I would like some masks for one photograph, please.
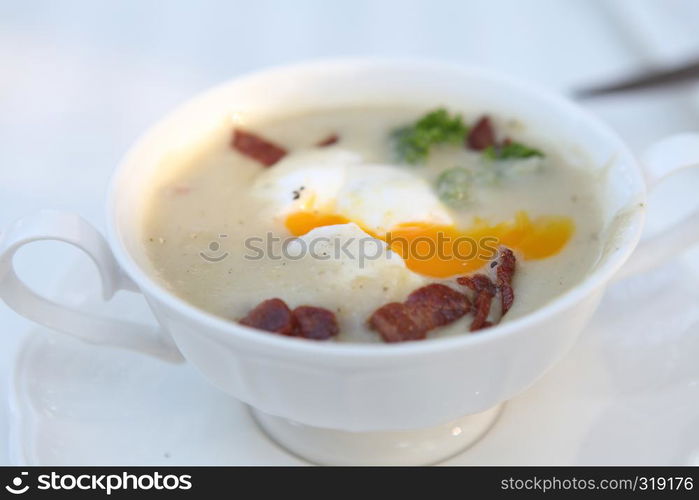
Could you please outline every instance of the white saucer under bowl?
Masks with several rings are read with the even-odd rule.
[[[646,275],[621,282],[609,290],[599,310],[571,353],[530,389],[508,402],[495,424],[475,445],[443,463],[448,464],[699,464],[699,286],[698,250]],[[44,465],[157,465],[232,464],[298,465],[306,463],[280,448],[260,430],[245,405],[214,389],[188,365],[169,365],[137,354],[89,345],[42,328],[28,334],[17,359],[12,389],[12,457],[15,464]],[[116,309],[76,290],[97,290],[96,277],[84,272],[72,274],[57,291],[57,296],[96,311],[107,310],[136,321],[153,321],[139,296],[126,293],[116,298]]]

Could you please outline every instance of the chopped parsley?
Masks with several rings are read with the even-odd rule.
[[[460,114],[452,115],[444,108],[440,108],[426,114],[413,124],[396,130],[393,135],[397,155],[399,159],[410,164],[415,164],[423,162],[427,159],[431,147],[440,144],[453,144],[457,145],[462,143],[468,131],[468,127],[464,123]]]
[[[484,149],[483,153],[484,157],[493,160],[518,159],[522,159],[534,157],[543,157],[544,155],[541,151],[517,142],[511,142],[500,145],[494,146],[491,145]]]

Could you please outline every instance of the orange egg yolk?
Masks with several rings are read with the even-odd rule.
[[[286,219],[285,224],[288,230],[295,236],[301,236],[318,227],[332,225],[349,223],[351,221],[341,215],[333,214],[326,214],[309,211],[301,211],[290,214]]]
[[[384,241],[405,260],[406,266],[413,271],[430,277],[443,278],[472,272],[481,268],[495,257],[499,246],[503,245],[515,250],[525,259],[543,259],[559,253],[574,234],[574,223],[569,217],[551,216],[542,216],[531,219],[525,211],[516,213],[514,220],[493,224],[478,218],[471,227],[460,229],[454,226],[435,225],[427,222],[404,223],[400,224],[384,235],[377,235],[358,224],[367,233]],[[326,214],[309,211],[301,211],[290,214],[285,221],[286,228],[295,236],[301,236],[318,227],[352,222],[345,217],[337,214]]]

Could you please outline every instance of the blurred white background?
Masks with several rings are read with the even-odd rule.
[[[398,0],[112,1],[0,1],[0,230],[24,214],[48,207],[77,211],[99,227],[103,226],[102,201],[110,173],[130,144],[158,117],[192,95],[216,83],[257,68],[304,59],[348,55],[416,56],[490,67],[538,82],[562,93],[642,70],[680,63],[699,56],[699,2],[692,0]],[[699,129],[699,98],[695,89],[689,85],[601,98],[583,102],[610,123],[637,150],[669,133]],[[0,463],[6,463],[7,385],[17,347],[29,324],[0,303]],[[78,253],[59,245],[38,244],[19,255],[20,274],[38,289],[48,290]]]

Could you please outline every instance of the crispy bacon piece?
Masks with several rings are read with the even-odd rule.
[[[457,282],[461,285],[466,286],[475,292],[488,291],[491,295],[495,295],[496,291],[496,287],[495,286],[489,277],[483,274],[476,274],[471,276],[464,276],[457,278]]]
[[[490,119],[488,116],[481,117],[468,134],[466,141],[469,148],[478,151],[486,149],[487,147],[495,145],[495,136]]]
[[[501,307],[502,315],[506,314],[514,303],[514,294],[513,287],[509,284],[504,284],[500,286],[501,303]]]
[[[241,319],[238,323],[248,326],[271,332],[289,336],[294,335],[296,327],[296,322],[291,311],[284,301],[278,298],[272,298],[262,302],[249,312],[248,315]]]
[[[411,315],[418,324],[427,330],[446,325],[460,318],[469,312],[471,307],[469,299],[463,294],[443,284],[431,284],[413,291],[406,300],[405,304],[410,310]]]
[[[454,322],[469,312],[471,307],[469,299],[463,294],[445,285],[439,284],[432,284],[420,288],[411,293],[404,303],[389,303],[376,310],[369,319],[369,326],[380,333],[385,342],[398,342],[425,339],[427,331]]]
[[[491,325],[491,323],[487,321],[488,316],[490,312],[491,305],[494,294],[488,289],[484,289],[479,291],[474,301],[475,311],[473,319],[470,326],[470,331],[476,331]]]
[[[425,339],[427,330],[416,322],[413,318],[409,308],[403,303],[393,302],[395,303],[389,303],[376,310],[371,316],[368,321],[370,328],[378,331],[384,341],[390,343]]]
[[[293,310],[293,315],[296,321],[296,328],[295,335],[305,338],[315,340],[326,340],[337,335],[339,331],[339,329],[335,315],[332,311],[323,308],[308,306],[299,306]]]
[[[514,293],[512,285],[512,281],[516,267],[516,258],[511,250],[503,247],[500,256],[499,263],[497,267],[497,286],[500,292],[502,309],[502,315],[506,314],[511,307],[514,301]]]
[[[508,312],[514,301],[514,294],[512,282],[516,267],[516,258],[510,249],[502,247],[498,261],[494,261],[497,265],[495,285],[490,278],[483,274],[476,274],[457,278],[458,283],[471,289],[476,293],[474,301],[475,312],[470,328],[471,332],[482,329],[493,325],[487,319],[490,312],[492,301],[499,290],[501,301],[501,317]]]
[[[335,336],[340,332],[335,315],[332,311],[323,308],[308,306],[300,306],[291,311],[285,302],[277,297],[262,302],[248,313],[239,323],[248,326],[274,333],[290,336],[296,336],[314,340],[325,340]]]
[[[317,147],[326,147],[334,144],[338,142],[339,140],[339,136],[335,133],[333,133],[328,136],[316,144]]]
[[[474,303],[475,310],[474,317],[470,326],[470,331],[475,331],[492,325],[487,320],[490,311],[492,300],[496,293],[496,286],[487,275],[480,274],[476,274],[471,276],[466,276],[457,278],[458,283],[467,287],[476,292]]]
[[[241,153],[263,164],[264,166],[269,167],[273,165],[283,158],[287,153],[286,149],[280,146],[247,131],[238,128],[234,130],[232,141],[232,147]]]

